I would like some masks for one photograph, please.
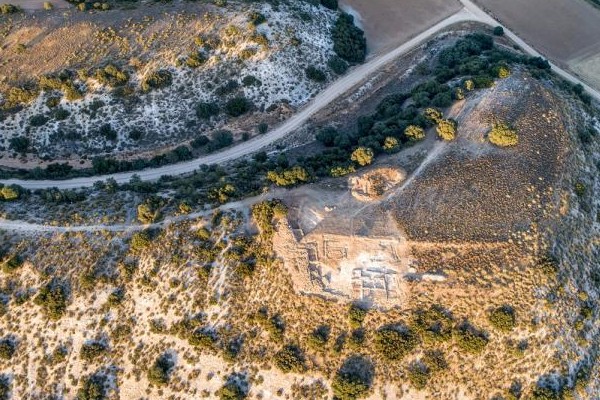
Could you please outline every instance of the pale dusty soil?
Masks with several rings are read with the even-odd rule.
[[[573,58],[595,53],[600,50],[600,11],[583,0],[506,0],[501,2],[493,0],[477,0],[476,2],[487,9],[497,18],[542,53],[558,61],[567,62]]]
[[[373,0],[369,1],[359,0],[342,0],[339,5],[343,10],[354,15],[357,23],[365,32],[370,53],[382,52],[386,49],[396,46],[461,9],[460,3],[455,0],[410,0],[406,1],[394,0]]]

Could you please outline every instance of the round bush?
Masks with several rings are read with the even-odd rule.
[[[511,129],[508,125],[501,123],[496,123],[493,127],[488,136],[489,141],[493,144],[500,147],[505,147],[514,146],[518,144],[518,136],[515,130]]]

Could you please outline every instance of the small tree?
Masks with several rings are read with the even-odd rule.
[[[379,352],[381,356],[388,360],[401,360],[407,354],[415,348],[418,343],[418,338],[412,331],[406,328],[401,330],[390,327],[385,327],[376,332],[375,337],[375,349]]]
[[[362,166],[370,165],[372,163],[374,156],[373,150],[367,147],[361,146],[354,150],[351,156],[351,160],[357,163]]]
[[[509,332],[515,328],[516,324],[516,315],[514,309],[510,306],[504,305],[500,307],[493,310],[488,317],[491,324],[497,329],[504,332]]]
[[[11,385],[11,381],[9,377],[6,375],[2,374],[1,376],[0,374],[0,400],[9,400],[10,398]]]
[[[289,344],[289,345],[284,346],[281,350],[276,353],[274,358],[275,364],[281,371],[285,373],[294,372],[300,372],[304,371],[305,367],[304,362],[305,362],[303,352],[298,346]]]
[[[12,338],[8,337],[6,338],[0,339],[0,358],[5,360],[9,360],[12,358],[16,351],[16,344],[15,342]]]
[[[253,104],[247,98],[243,97],[235,97],[227,102],[225,105],[225,109],[228,114],[233,117],[238,117],[244,114],[250,110]]]
[[[421,140],[425,138],[425,132],[423,128],[419,126],[415,125],[410,125],[405,129],[404,133],[407,138],[412,141],[417,141]]]
[[[435,124],[437,124],[443,119],[443,115],[439,110],[430,107],[430,108],[425,109],[424,114],[425,118]]]
[[[505,147],[514,146],[518,144],[518,136],[515,130],[510,128],[507,124],[501,123],[495,123],[492,129],[488,135],[488,140],[493,144],[500,147]]]
[[[82,380],[82,384],[77,393],[77,400],[103,400],[107,398],[106,390],[107,380],[106,376],[97,373],[87,377]]]
[[[305,71],[308,79],[318,82],[324,82],[326,81],[326,77],[325,73],[321,70],[313,66],[309,66]]]
[[[323,6],[332,10],[337,10],[338,8],[338,0],[320,0],[320,1]]]
[[[68,297],[67,290],[64,285],[55,280],[52,280],[39,290],[38,294],[34,299],[34,304],[41,306],[47,317],[54,320],[60,319],[66,310]]]
[[[386,137],[384,141],[383,148],[386,152],[391,153],[392,153],[398,150],[400,146],[400,143],[398,139],[394,137]]]
[[[438,133],[439,137],[446,141],[451,141],[455,139],[456,135],[456,131],[457,125],[455,121],[451,119],[443,119],[440,120],[436,129],[437,133]]]
[[[503,27],[500,26],[496,26],[493,30],[493,35],[498,36],[502,36],[504,35],[504,31]]]
[[[158,386],[164,385],[168,383],[170,377],[170,373],[174,365],[172,358],[167,354],[163,354],[155,360],[154,364],[149,368],[147,374],[149,382]]]
[[[348,317],[351,328],[359,328],[364,320],[368,311],[356,304],[351,304],[348,310]]]
[[[199,119],[208,119],[219,114],[219,107],[216,103],[212,102],[201,102],[196,105],[196,114]]]
[[[473,354],[477,354],[483,351],[487,344],[488,340],[481,331],[479,331],[469,324],[464,322],[454,333],[454,334],[458,347],[468,352]]]
[[[215,393],[219,398],[221,400],[241,400],[246,399],[247,395],[243,389],[241,388],[239,384],[233,381],[229,381]]]
[[[366,397],[370,390],[372,383],[374,372],[373,364],[368,360],[359,356],[353,356],[345,361],[341,368],[338,371],[332,383],[332,387],[334,395],[334,399],[343,400],[354,400]]]

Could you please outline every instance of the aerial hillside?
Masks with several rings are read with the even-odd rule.
[[[266,151],[228,165],[205,166],[193,175],[119,185],[109,180],[83,190],[44,189],[31,192],[15,186],[1,186],[3,223],[0,285],[0,395],[5,398],[60,399],[362,399],[596,399],[600,389],[598,354],[600,275],[597,250],[600,188],[597,177],[600,125],[596,108],[578,88],[555,77],[545,59],[527,57],[502,36],[492,37],[489,29],[466,23],[431,40],[331,104],[297,132]]]
[[[132,160],[154,165],[188,159],[195,153],[208,152],[264,132],[304,104],[330,81],[347,70],[349,65],[363,61],[365,56],[364,39],[348,15],[315,2],[286,1],[282,2],[224,2],[219,6],[211,2],[133,3],[113,9],[80,11],[76,8],[0,15],[0,44],[2,51],[0,70],[0,143],[3,156],[0,165],[27,169],[65,161],[75,168],[90,167],[92,159],[101,156]],[[168,153],[166,159],[152,158]]]

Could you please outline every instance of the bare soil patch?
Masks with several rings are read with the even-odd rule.
[[[360,201],[369,202],[382,197],[385,193],[405,179],[406,173],[402,170],[391,168],[379,168],[360,175],[349,178],[349,184],[353,196]]]

